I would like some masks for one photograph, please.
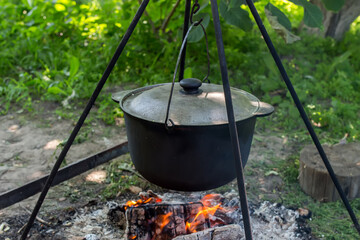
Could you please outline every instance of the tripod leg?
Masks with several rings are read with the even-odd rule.
[[[40,208],[54,179],[57,172],[67,153],[80,129],[103,87],[106,81],[114,67],[117,61],[128,41],[131,35],[144,11],[146,7],[150,0],[144,0],[141,4],[130,25],[123,37],[121,41],[105,71],[87,104],[84,110],[72,132],[63,149],[59,157],[54,165],[36,204],[25,228],[20,239],[22,240],[26,239],[27,235],[30,230]]]
[[[238,189],[240,197],[241,208],[244,224],[245,234],[246,240],[252,240],[252,236],[250,220],[247,198],[246,193],[241,155],[240,153],[241,151],[238,138],[231,95],[230,86],[229,82],[226,62],[223,42],[219,17],[217,2],[216,0],[211,0],[211,5],[216,38],[218,52],[222,79],[225,97],[226,106],[228,119],[229,123],[229,128],[232,145],[237,176]]]
[[[184,39],[189,27],[190,14],[191,6],[191,0],[186,0],[185,12],[184,21],[183,37],[183,41]],[[183,79],[184,75],[185,62],[186,50],[186,44],[185,46],[181,56],[180,66],[179,75],[179,81]]]
[[[270,51],[279,70],[286,85],[304,122],[311,137],[319,153],[336,188],[359,234],[360,236],[360,226],[357,219],[355,214],[352,209],[346,196],[339,183],[331,165],[313,128],[305,111],[289,78],[279,56],[278,55],[266,30],[256,9],[252,1],[250,0],[246,0],[252,14]]]

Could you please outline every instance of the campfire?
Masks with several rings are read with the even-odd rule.
[[[239,197],[235,189],[222,194],[207,194],[210,192],[168,192],[158,195],[150,191],[139,194],[138,200],[130,201],[121,197],[116,200],[104,202],[91,201],[83,206],[54,216],[54,226],[38,225],[36,234],[31,239],[78,239],[89,240],[112,239],[151,239],[162,240],[166,239],[183,240],[245,240]],[[249,209],[253,238],[259,240],[273,239],[282,240],[304,240],[311,239],[311,230],[306,223],[306,219],[312,215],[308,209],[300,209],[296,210],[287,208],[280,204],[265,202],[254,204],[249,201]]]
[[[203,239],[240,239],[244,237],[244,233],[240,223],[242,220],[238,202],[230,201],[220,194],[208,194],[204,196],[198,201],[191,202],[171,201],[165,200],[151,191],[144,193],[140,193],[140,199],[128,202],[111,209],[108,214],[109,218],[121,228],[126,230],[125,239],[148,240],[166,240],[173,239],[180,240]],[[272,228],[277,227],[277,231],[293,231],[286,236],[295,236],[287,239],[296,239],[294,230],[296,225],[295,219],[299,216],[297,212],[274,206],[268,204],[260,206],[259,210],[251,211],[255,215],[262,221],[273,224]],[[272,211],[274,218],[264,211]],[[208,233],[211,238],[205,238]],[[255,226],[259,221],[254,221]],[[254,236],[258,235],[255,231]]]
[[[126,234],[128,239],[147,240],[163,240],[172,239],[178,236],[194,233],[218,226],[232,224],[234,220],[226,214],[233,212],[236,208],[225,207],[222,202],[224,199],[220,194],[209,194],[204,196],[200,201],[196,202],[181,203],[173,202],[165,202],[157,195],[151,191],[140,194],[140,199],[135,201],[130,201],[114,210],[119,215],[126,218]]]

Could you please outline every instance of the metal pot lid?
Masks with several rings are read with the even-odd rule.
[[[169,118],[173,121],[175,125],[192,126],[200,126],[227,124],[228,122],[224,95],[222,85],[209,84],[203,83],[199,89],[181,87],[179,83],[175,83],[172,99],[169,112]],[[113,99],[119,102],[121,109],[125,112],[138,118],[152,122],[163,123],[165,122],[169,96],[171,89],[171,83],[140,88],[133,91],[114,94]],[[268,115],[274,110],[271,105],[266,106],[271,108],[269,112],[264,114],[264,109],[261,108],[261,103],[258,98],[249,93],[239,89],[231,88],[232,98],[234,108],[234,112],[236,121],[240,121],[258,115]]]

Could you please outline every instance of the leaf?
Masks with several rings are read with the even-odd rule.
[[[322,12],[321,11],[318,6],[308,3],[304,6],[304,22],[307,26],[315,28],[319,28],[322,26],[323,16]]]
[[[58,10],[60,12],[61,11],[65,11],[66,9],[66,7],[64,5],[60,4],[55,4],[54,6],[57,12]]]
[[[51,87],[49,87],[47,91],[47,92],[55,95],[64,94],[62,95],[67,95],[67,93],[59,88],[60,87],[53,86]]]
[[[27,0],[28,5],[31,7],[33,7],[33,0]]]
[[[271,73],[272,74],[275,76],[279,75],[278,74],[278,70],[276,66],[275,62],[271,55],[267,53],[265,53],[264,55],[263,53],[263,58],[262,58],[265,64],[265,65]]]
[[[304,1],[300,0],[290,0],[288,1],[292,2],[297,5],[302,6],[303,6]],[[307,2],[306,0],[305,2]]]
[[[76,74],[78,71],[80,64],[79,59],[77,57],[73,56],[71,56],[70,61],[70,72],[69,79],[73,78]]]
[[[338,65],[344,62],[349,59],[349,58],[352,54],[358,50],[359,49],[353,48],[351,49],[350,49],[339,56],[334,58],[333,63],[328,67],[326,77],[325,75],[325,79],[330,79],[330,77],[333,73],[334,69],[336,69],[337,65]]]
[[[32,8],[33,6],[33,0],[21,0],[22,4],[23,4],[28,8]]]
[[[273,7],[269,6],[270,2],[265,8],[265,13],[271,26],[285,41],[285,42],[289,44],[294,42],[300,40],[300,37],[299,37],[294,34],[290,32],[291,27],[291,23],[290,22],[284,14],[278,9],[274,6]],[[278,14],[280,16],[278,16],[274,14]],[[279,11],[280,12],[282,13],[280,15]]]
[[[30,27],[35,24],[35,21],[33,20],[30,21],[25,24],[25,25],[29,27]]]
[[[191,67],[187,67],[184,72],[184,78],[192,78],[192,68]]]
[[[270,3],[268,3],[265,7],[266,10],[268,10],[267,15],[270,14],[275,17],[277,18],[277,22],[283,26],[288,30],[291,31],[291,23],[290,21],[284,13],[272,4]]]
[[[204,35],[204,33],[201,26],[194,26],[191,30],[188,37],[188,42],[197,42],[201,40]],[[204,27],[206,29],[210,21],[210,17],[208,13],[200,13],[195,15],[194,16],[194,21],[197,21],[203,18],[202,24]]]
[[[202,0],[200,3],[200,7],[198,11],[199,12],[203,9],[209,5],[209,1],[207,0]]]
[[[221,16],[224,18],[227,23],[235,26],[245,31],[249,31],[252,29],[253,23],[251,20],[247,11],[243,9],[239,6],[235,7],[231,7],[230,5],[231,1],[228,5],[225,1],[226,0],[221,0],[220,3],[219,7]]]
[[[33,11],[36,11],[38,7],[36,6],[30,10],[27,14],[28,18],[29,17],[35,12]]]
[[[343,0],[322,0],[322,1],[324,4],[327,10],[338,12],[343,6],[345,3],[345,1]]]
[[[304,9],[304,15],[303,19],[304,23],[305,24],[310,27],[316,28],[320,28],[322,26],[323,16],[323,15],[319,7],[311,3],[306,0],[288,0],[290,1],[297,5],[302,6]]]
[[[231,8],[233,8],[241,6],[243,3],[244,5],[244,1],[242,0],[231,0],[229,6]]]

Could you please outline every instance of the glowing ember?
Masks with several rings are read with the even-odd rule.
[[[207,194],[209,195],[205,195],[201,200],[202,204],[207,207],[211,207],[216,205],[221,204],[222,196],[219,194]]]
[[[136,207],[144,204],[153,203],[158,203],[162,202],[162,199],[158,197],[154,196],[155,197],[145,197],[136,201],[129,201],[125,204],[124,208],[125,210],[130,207]]]
[[[224,212],[226,212],[230,210],[221,206],[221,195],[217,194],[207,194],[209,195],[205,195],[201,200],[202,205],[203,203],[203,209],[198,212],[192,221],[190,221],[186,222],[186,229],[188,233],[192,233],[197,232],[197,229],[199,225],[204,223],[205,220],[212,220],[217,210],[221,210]],[[211,223],[211,227],[213,227],[219,225],[223,223],[222,221],[210,221]]]

